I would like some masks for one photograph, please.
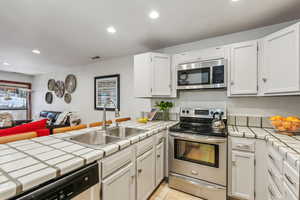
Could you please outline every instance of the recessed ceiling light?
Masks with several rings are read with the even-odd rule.
[[[32,53],[36,54],[40,54],[41,53],[40,50],[36,49],[34,49],[33,48]]]
[[[160,17],[160,15],[157,11],[153,10],[155,11],[151,11],[149,14],[149,17],[152,19],[156,19]]]
[[[232,0],[232,2],[237,2],[241,0],[239,0]]]
[[[11,65],[7,62],[3,62],[3,65],[7,66]]]
[[[107,28],[107,32],[112,34],[116,33],[116,29],[112,26],[111,26]]]

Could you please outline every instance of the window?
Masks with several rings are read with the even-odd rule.
[[[6,81],[0,80],[0,113],[4,113],[7,112],[12,114],[14,120],[26,120],[31,119],[31,84],[29,83]]]

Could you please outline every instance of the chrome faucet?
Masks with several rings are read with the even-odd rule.
[[[116,105],[112,99],[108,99],[104,105],[103,110],[103,129],[106,130],[109,125],[107,124],[106,117],[106,106],[111,103],[114,105],[115,109],[115,117],[119,117],[120,116],[119,111]]]

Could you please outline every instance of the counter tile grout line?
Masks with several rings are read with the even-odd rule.
[[[83,159],[84,163],[85,166],[87,162],[86,158],[83,157],[79,155],[74,154],[70,152],[65,151],[56,147],[51,146],[49,145],[49,147],[51,147],[57,150],[59,150],[67,154],[70,154],[74,156],[75,157]],[[55,164],[54,166],[56,167],[56,165],[57,165],[64,162],[74,159],[75,158],[70,158],[68,159]],[[49,159],[47,160],[49,160],[60,157],[61,156],[56,156],[56,157]],[[65,146],[67,147],[72,145],[76,143],[72,143],[71,145]],[[88,148],[83,146],[82,146],[84,148]],[[43,144],[46,146],[48,146],[48,145]],[[38,143],[40,142],[35,141]],[[60,170],[58,167],[59,171],[60,171]],[[42,144],[41,142],[40,144]]]

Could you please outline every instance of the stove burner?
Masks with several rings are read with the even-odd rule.
[[[219,130],[213,129],[211,121],[205,121],[207,122],[202,121],[201,123],[189,122],[182,122],[182,121],[177,124],[169,128],[171,129],[168,129],[172,132],[178,132],[203,135],[211,136],[215,136],[226,137],[226,131],[224,130]]]

